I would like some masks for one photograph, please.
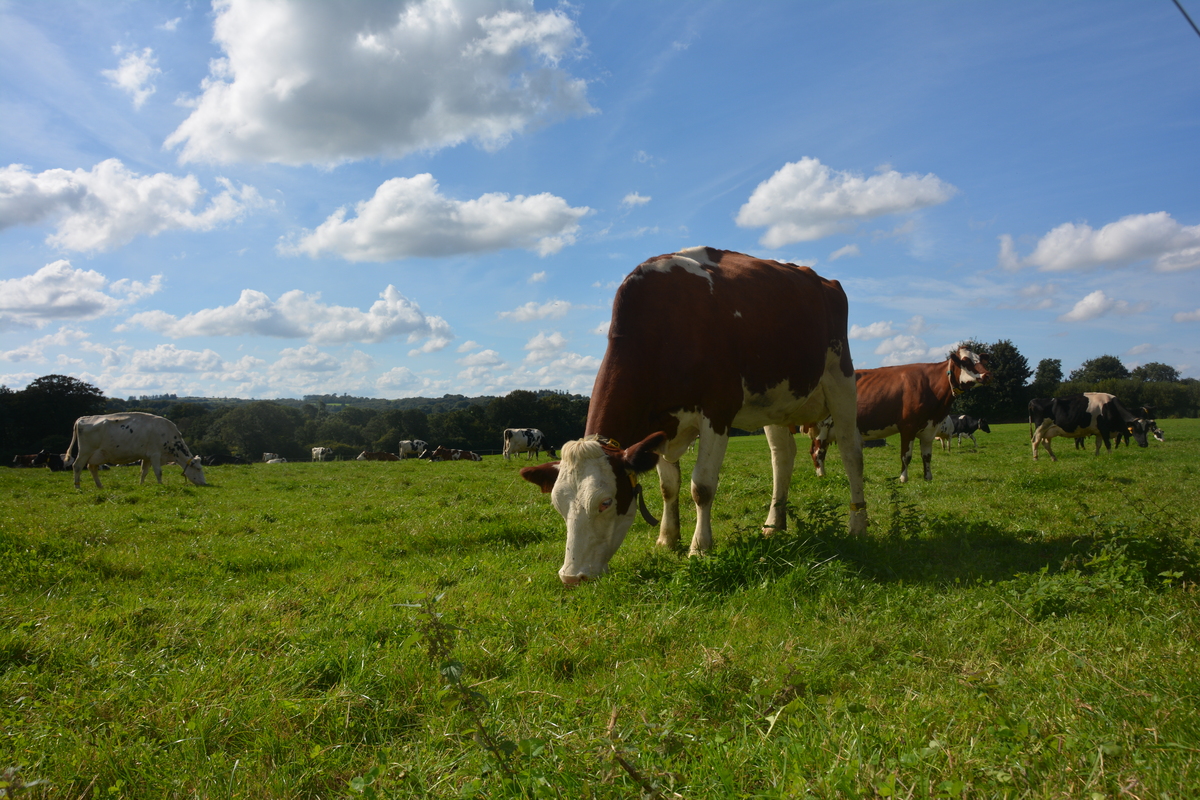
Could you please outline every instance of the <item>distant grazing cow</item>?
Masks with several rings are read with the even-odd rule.
[[[32,468],[38,465],[38,460],[44,456],[45,452],[44,450],[36,454],[20,455],[14,456],[12,468]]]
[[[399,458],[404,459],[410,456],[419,457],[429,448],[428,443],[422,440],[399,440]]]
[[[364,451],[355,459],[362,461],[400,461],[399,457],[389,452],[377,451]]]
[[[545,436],[539,429],[529,428],[510,428],[503,431],[503,455],[506,460],[511,460],[511,455],[523,452],[527,453],[527,459],[539,456],[541,451],[545,450],[551,458],[555,458],[556,454],[553,448],[545,442]]]
[[[788,426],[821,421],[831,415],[846,445],[840,450],[850,484],[850,530],[863,533],[867,523],[863,490],[861,448],[854,429],[855,391],[847,328],[848,303],[842,287],[807,268],[699,246],[645,260],[624,279],[614,299],[607,349],[592,391],[584,438],[562,445],[562,460],[523,468],[520,475],[550,494],[553,505],[566,521],[567,539],[560,579],[570,586],[603,573],[632,525],[640,492],[636,474],[657,468],[665,504],[657,544],[672,548],[679,539],[680,458],[699,437],[690,490],[698,511],[690,552],[699,554],[712,548],[712,506],[731,428],[765,429],[771,451],[774,488],[764,530],[786,529],[787,498],[797,446]]]
[[[245,465],[251,463],[246,459],[241,457],[229,455],[216,455],[202,456],[202,465],[207,466],[238,465]]]
[[[98,488],[103,488],[99,478],[99,468],[104,463],[127,464],[141,460],[142,467],[140,483],[144,484],[148,471],[152,466],[158,483],[162,484],[161,465],[173,462],[182,465],[183,476],[196,485],[206,485],[200,457],[192,455],[174,423],[162,417],[142,412],[125,412],[115,414],[80,417],[76,420],[67,456],[78,446],[73,464],[75,488],[79,488],[82,469],[86,465]]]
[[[977,449],[977,442],[974,436],[975,431],[980,431],[990,434],[990,428],[984,418],[976,419],[967,415],[959,415],[957,416],[947,416],[937,427],[935,437],[943,441],[943,450],[948,449],[950,436],[956,437],[961,447],[961,439],[965,436],[970,438]],[[948,434],[944,438],[942,433],[948,429]]]
[[[266,462],[268,464],[279,464],[288,463],[288,459],[281,457],[277,458],[271,459]]]
[[[317,462],[322,462],[331,459],[334,454],[332,449],[327,447],[313,447],[311,451],[312,461]]]
[[[263,462],[268,462],[279,459],[282,457],[276,453],[264,452],[262,458]]]
[[[857,426],[864,441],[884,439],[897,433],[901,434],[900,451],[902,467],[899,479],[902,484],[907,482],[914,440],[920,443],[925,480],[932,480],[932,446],[938,425],[944,421],[955,397],[975,385],[990,383],[991,375],[986,364],[987,357],[960,346],[945,362],[915,364],[856,370],[857,392]],[[817,475],[823,475],[825,454],[828,443],[835,440],[827,420],[818,427]]]
[[[1153,429],[1153,423],[1135,416],[1122,406],[1115,396],[1105,393],[1085,393],[1057,398],[1037,398],[1030,401],[1028,408],[1033,459],[1038,460],[1039,447],[1044,446],[1053,461],[1057,460],[1050,445],[1050,439],[1057,436],[1066,436],[1077,439],[1096,435],[1095,454],[1099,453],[1101,440],[1107,450],[1111,450],[1110,435],[1128,430],[1140,447],[1148,447],[1147,432]]]
[[[478,461],[482,461],[482,457],[474,452],[458,449],[450,449],[439,445],[430,457],[430,461],[456,461],[461,460]]]

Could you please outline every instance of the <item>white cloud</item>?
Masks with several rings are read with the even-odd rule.
[[[74,268],[68,260],[60,260],[44,266],[32,275],[0,281],[0,330],[12,324],[40,327],[55,319],[71,319],[84,320],[114,313],[140,297],[156,292],[161,288],[162,275],[155,275],[149,284],[124,279],[111,283],[99,272]]]
[[[135,351],[130,358],[131,369],[136,372],[209,372],[221,369],[224,362],[216,352],[210,349],[199,351],[179,349],[170,344],[161,344],[150,350]]]
[[[84,332],[68,328],[63,326],[55,333],[40,337],[24,345],[9,351],[0,351],[0,361],[16,362],[27,361],[41,363],[46,361],[44,351],[51,347],[76,347],[88,337]]]
[[[563,317],[571,310],[572,306],[568,301],[554,300],[539,305],[536,301],[531,301],[512,311],[497,313],[501,319],[509,319],[516,322],[524,322],[548,319],[558,319]]]
[[[1077,302],[1071,310],[1059,316],[1058,320],[1066,322],[1080,322],[1092,320],[1102,316],[1141,313],[1149,309],[1149,303],[1141,303],[1132,305],[1126,301],[1110,298],[1101,290],[1096,290]]]
[[[1056,227],[1041,238],[1030,255],[1022,259],[1016,253],[1012,237],[1006,234],[1000,237],[999,265],[1009,271],[1032,265],[1043,271],[1085,270],[1100,267],[1124,267],[1147,261],[1157,272],[1176,272],[1200,267],[1200,225],[1182,226],[1165,211],[1147,214],[1126,216],[1097,230],[1084,223],[1065,223]]]
[[[176,31],[180,22],[182,21],[182,17],[177,17],[164,22],[157,27],[162,30],[170,32]]]
[[[171,229],[207,231],[226,221],[238,219],[248,210],[263,204],[255,188],[243,185],[240,189],[224,178],[217,179],[225,189],[197,214],[193,210],[206,194],[195,177],[190,175],[181,178],[164,173],[145,176],[130,172],[118,159],[108,159],[94,166],[91,171],[54,169],[35,174],[19,163],[0,168],[0,230],[19,224],[37,224],[48,219],[55,222],[56,230],[46,242],[69,251],[107,251],[128,243],[141,234],[152,236]]]
[[[369,261],[380,262],[415,257],[435,257],[518,248],[535,250],[541,255],[553,254],[574,241],[579,219],[590,212],[588,207],[572,208],[563,199],[547,193],[531,196],[488,193],[474,200],[458,201],[442,195],[433,176],[427,173],[408,178],[393,178],[380,185],[371,199],[355,204],[355,217],[346,220],[347,208],[339,209],[314,230],[305,232],[295,244],[281,242],[278,249],[282,254],[306,254],[314,258],[328,253],[356,262]]]
[[[495,366],[505,363],[497,351],[490,349],[486,349],[476,353],[472,353],[457,360],[457,363],[467,367],[488,367]]]
[[[1156,349],[1155,345],[1148,343],[1144,343],[1133,347],[1126,351],[1126,355],[1136,356],[1137,355],[1141,355]]]
[[[280,351],[280,356],[270,369],[275,372],[288,372],[292,371],[307,372],[330,372],[339,370],[341,366],[341,361],[331,354],[321,351],[313,345],[309,344],[298,348],[286,348]]]
[[[166,140],[167,147],[181,147],[180,161],[311,163],[330,164],[375,156],[399,157],[418,150],[430,151],[472,140],[489,149],[501,148],[514,135],[540,125],[591,112],[584,81],[571,76],[559,64],[586,51],[582,33],[564,8],[536,11],[531,0],[417,0],[407,3],[317,3],[293,0],[264,3],[253,0],[215,0],[214,40],[224,55],[212,61],[191,114]]]
[[[479,347],[479,343],[473,340],[469,340],[464,342],[457,348],[457,352],[462,353],[468,352]]]
[[[121,59],[117,68],[113,70],[103,70],[102,75],[110,80],[111,85],[124,91],[132,97],[134,109],[139,109],[156,90],[152,80],[162,72],[157,65],[157,61],[151,48],[146,48],[140,52],[127,53]],[[114,50],[120,56],[122,48],[118,47]]]
[[[946,353],[959,345],[958,341],[930,348],[925,341],[915,334],[902,334],[883,340],[875,349],[875,354],[883,356],[881,366],[889,366],[921,362],[935,362],[944,361]]]
[[[446,391],[450,388],[448,381],[439,381],[419,375],[406,367],[395,367],[377,378],[374,385],[376,389],[382,392],[393,393],[399,392],[400,396],[418,396]]]
[[[633,192],[626,195],[621,201],[621,205],[627,207],[632,207],[645,205],[649,203],[652,198],[648,196],[643,196],[636,192]]]
[[[830,254],[829,259],[832,262],[844,257],[851,257],[861,255],[859,247],[855,244],[850,244],[836,250]]]
[[[528,283],[532,284],[535,283],[544,283],[547,279],[547,273],[544,271],[540,271],[532,274],[528,279]]]
[[[848,172],[834,171],[815,158],[805,157],[799,161],[786,164],[767,180],[760,183],[738,213],[736,221],[740,227],[768,227],[759,242],[766,247],[777,248],[794,242],[815,240],[852,227],[854,223],[889,214],[905,213],[945,202],[958,190],[931,173],[923,176],[912,174],[904,175],[894,170],[888,169],[868,178]]]
[[[861,340],[867,340],[883,338],[895,335],[896,331],[890,321],[879,321],[866,326],[861,326],[852,324],[847,338]]]
[[[367,311],[321,303],[319,294],[310,295],[298,290],[286,291],[276,302],[260,291],[245,288],[235,304],[194,312],[178,318],[161,311],[144,312],[131,316],[119,330],[131,325],[138,325],[170,337],[259,335],[286,338],[303,338],[314,344],[337,344],[351,342],[377,343],[406,335],[411,343],[427,337],[432,343],[425,352],[443,348],[454,336],[443,318],[423,314],[418,305],[389,285]]]
[[[591,329],[591,333],[601,336],[607,336],[611,325],[611,320],[607,320],[594,327],[596,328]]]
[[[540,332],[529,340],[523,348],[529,352],[525,359],[525,363],[532,364],[542,362],[553,358],[566,349],[567,341],[566,339],[558,330],[548,334]]]
[[[1189,312],[1178,312],[1173,315],[1172,319],[1176,322],[1200,322],[1200,308],[1195,311]]]

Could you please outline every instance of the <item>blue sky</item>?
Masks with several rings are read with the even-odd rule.
[[[1128,367],[1159,360],[1200,378],[1200,39],[1170,0],[1135,2],[641,2],[563,3],[444,0],[394,3],[220,0],[214,3],[0,3],[0,382],[14,389],[50,372],[73,375],[119,397],[166,393],[270,398],[329,392],[384,397],[497,394],[544,387],[588,394],[601,359],[614,287],[647,257],[702,244],[803,264],[842,282],[849,298],[853,356],[857,367],[937,360],[960,339],[1011,339],[1031,363],[1059,357],[1066,372],[1101,353],[1119,355]]]

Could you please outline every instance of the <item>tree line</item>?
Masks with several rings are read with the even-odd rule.
[[[516,390],[504,396],[468,398],[462,395],[396,400],[330,395],[310,396],[300,400],[247,400],[224,398],[178,398],[174,395],[124,399],[107,397],[96,387],[67,375],[47,375],[16,391],[0,385],[0,463],[10,463],[15,454],[66,451],[76,417],[124,411],[143,411],[166,417],[176,424],[194,454],[231,455],[258,460],[264,452],[274,452],[290,459],[308,459],[314,446],[330,447],[338,458],[353,458],[363,450],[397,451],[400,439],[411,439],[484,453],[500,451],[504,427],[540,428],[554,447],[583,435],[589,404],[588,397],[557,392]],[[1128,409],[1151,405],[1159,419],[1200,416],[1200,380],[1184,378],[1171,366],[1154,361],[1129,371],[1117,356],[1105,355],[1090,359],[1064,377],[1060,359],[1042,359],[1034,370],[1010,339],[988,344],[972,340],[963,344],[988,356],[992,381],[962,394],[956,400],[951,413],[982,417],[997,423],[1025,421],[1029,399],[1101,391],[1116,395]]]

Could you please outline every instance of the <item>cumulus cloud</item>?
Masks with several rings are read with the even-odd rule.
[[[503,359],[497,351],[490,349],[486,349],[476,353],[472,353],[457,360],[458,363],[466,367],[488,367],[500,365],[504,363]]]
[[[72,251],[108,251],[126,244],[141,234],[152,236],[171,229],[207,231],[220,224],[241,218],[248,210],[264,204],[254,187],[237,187],[223,177],[217,180],[225,188],[199,213],[194,210],[206,194],[194,176],[178,177],[164,173],[143,176],[130,171],[117,159],[108,159],[94,166],[91,171],[54,169],[35,174],[23,165],[13,164],[0,169],[0,230],[19,224],[35,224],[52,220],[57,231],[46,239],[49,244]]]
[[[440,381],[418,374],[406,367],[394,367],[375,380],[375,388],[382,392],[404,396],[417,396],[447,391],[450,384],[446,381]]]
[[[1042,271],[1086,270],[1101,267],[1124,267],[1148,261],[1157,272],[1176,272],[1200,267],[1200,225],[1183,226],[1165,211],[1147,214],[1126,216],[1097,230],[1084,223],[1063,223],[1043,236],[1028,257],[1022,258],[1018,255],[1011,235],[1000,235],[999,266],[1010,271],[1032,266]]]
[[[652,198],[648,196],[643,196],[636,192],[633,192],[626,195],[621,201],[621,205],[625,207],[630,207],[641,206],[649,203]]]
[[[540,332],[529,340],[523,348],[529,352],[524,361],[530,364],[543,362],[552,358],[564,351],[568,343],[565,337],[557,330],[548,334]]]
[[[0,361],[16,362],[27,361],[41,363],[46,361],[44,351],[51,347],[76,347],[87,338],[87,334],[78,330],[62,327],[55,333],[40,337],[10,351],[0,351]]]
[[[536,283],[544,283],[547,279],[547,273],[544,271],[540,271],[530,275],[527,282],[531,284]]]
[[[68,260],[60,260],[44,266],[31,275],[0,281],[0,329],[13,325],[41,327],[56,319],[87,320],[114,313],[135,300],[158,291],[162,284],[162,275],[155,275],[148,284],[124,279],[111,283],[99,272],[74,268]]]
[[[157,65],[157,60],[151,48],[146,48],[142,51],[126,53],[121,59],[117,68],[113,70],[103,70],[102,75],[110,80],[111,85],[124,91],[132,97],[134,109],[139,109],[156,90],[152,80],[162,72]],[[113,49],[117,55],[121,55],[122,50],[119,46]]]
[[[554,253],[574,242],[579,220],[591,211],[588,207],[572,208],[563,199],[547,193],[531,196],[489,193],[473,200],[457,201],[442,195],[433,176],[426,173],[410,178],[393,178],[380,185],[371,199],[356,204],[354,217],[347,219],[347,208],[341,208],[314,230],[305,232],[296,243],[280,242],[279,251],[287,255],[306,254],[314,258],[328,253],[354,262],[382,262],[414,257],[435,257],[518,248],[534,250],[543,256]]]
[[[606,320],[590,330],[593,334],[607,337],[611,324],[611,320]]]
[[[1110,298],[1101,290],[1096,290],[1077,302],[1071,310],[1059,316],[1058,320],[1066,322],[1080,322],[1092,320],[1102,316],[1117,315],[1125,315],[1144,312],[1149,309],[1149,304],[1144,302],[1134,305],[1124,300]]]
[[[863,327],[852,323],[848,336],[849,339],[865,340],[880,339],[897,336],[898,332],[892,321],[879,321]],[[914,337],[928,330],[924,317],[920,315],[914,315],[905,326],[905,331],[910,337]]]
[[[1173,315],[1172,319],[1176,322],[1200,322],[1200,309],[1190,312],[1178,312]]]
[[[537,12],[531,0],[417,0],[405,3],[320,3],[286,0],[266,4],[252,0],[215,0],[214,40],[224,55],[213,60],[190,115],[166,140],[167,147],[180,147],[180,161],[310,163],[327,164],[382,155],[392,157],[474,141],[489,150],[504,146],[513,136],[531,128],[593,111],[586,98],[586,83],[563,70],[563,61],[586,52],[582,33],[564,7]]]
[[[426,338],[434,343],[425,352],[443,348],[454,336],[444,318],[424,315],[419,306],[389,284],[369,310],[323,304],[319,294],[307,294],[299,290],[286,291],[277,301],[257,290],[245,289],[233,305],[201,310],[179,318],[161,311],[144,312],[131,316],[119,330],[131,325],[138,325],[170,337],[255,335],[286,338],[303,338],[314,344],[338,344],[352,342],[377,343],[404,336],[411,342]]]
[[[135,372],[211,372],[222,368],[224,361],[215,351],[208,349],[201,351],[179,349],[170,344],[160,344],[153,349],[135,351],[130,358],[130,367]]]
[[[548,319],[558,319],[563,317],[572,309],[572,304],[566,301],[558,300],[553,300],[539,305],[536,301],[531,301],[512,311],[499,312],[498,316],[502,319],[507,319],[517,322],[524,322]]]
[[[886,215],[910,212],[945,202],[955,194],[958,189],[933,175],[902,174],[889,167],[868,178],[850,172],[834,171],[815,158],[805,157],[799,161],[786,164],[767,180],[760,183],[738,213],[736,221],[740,227],[768,227],[759,242],[766,247],[777,248],[795,242],[815,240],[851,228],[855,223]]]
[[[937,346],[929,347],[925,341],[918,336],[911,334],[902,334],[882,340],[873,352],[882,356],[881,365],[888,366],[931,361],[945,361],[945,354],[950,350],[959,346],[959,341]]]

